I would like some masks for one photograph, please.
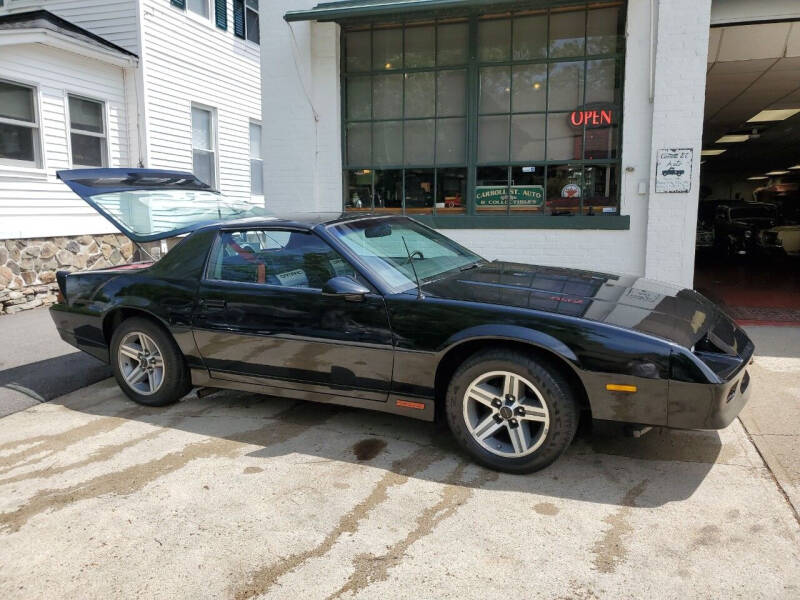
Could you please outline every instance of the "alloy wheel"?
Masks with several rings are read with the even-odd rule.
[[[519,458],[530,454],[540,447],[546,437],[550,424],[549,410],[539,390],[527,379],[509,371],[492,371],[478,376],[468,387],[463,398],[463,415],[468,429],[474,440],[484,448],[494,454],[503,457]]]
[[[118,358],[120,370],[127,385],[137,393],[145,395],[150,395],[156,393],[163,383],[165,375],[165,367],[161,351],[153,339],[142,332],[134,331],[129,333],[121,340],[118,350]]]

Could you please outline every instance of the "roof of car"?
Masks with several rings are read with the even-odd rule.
[[[209,225],[208,227],[227,230],[245,227],[260,228],[282,228],[286,227],[300,229],[310,230],[319,225],[327,226],[369,219],[384,219],[402,217],[402,215],[388,214],[382,214],[371,212],[308,212],[289,215],[266,217],[251,217],[220,222]]]

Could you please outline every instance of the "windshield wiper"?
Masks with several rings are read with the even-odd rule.
[[[463,272],[471,269],[479,267],[482,261],[479,261],[466,265],[459,268],[459,271]]]

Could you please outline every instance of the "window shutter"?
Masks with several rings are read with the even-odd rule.
[[[217,27],[223,30],[227,30],[227,0],[215,0],[215,22]]]
[[[243,39],[245,38],[244,4],[244,0],[233,0],[233,25],[234,35]]]
[[[181,9],[185,9],[185,0],[170,0],[172,5],[177,7]]]

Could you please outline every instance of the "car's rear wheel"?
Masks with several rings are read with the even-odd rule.
[[[178,347],[169,334],[156,324],[148,319],[135,317],[124,321],[113,332],[111,343],[111,364],[116,379],[120,387],[126,395],[138,403],[150,406],[163,406],[176,402],[190,390],[190,385],[183,358]]]
[[[579,408],[570,385],[559,370],[522,352],[500,349],[492,349],[480,352],[467,359],[455,372],[450,382],[446,400],[446,412],[449,426],[460,445],[480,463],[493,469],[515,473],[529,473],[548,466],[566,450],[575,435],[579,418]]]

